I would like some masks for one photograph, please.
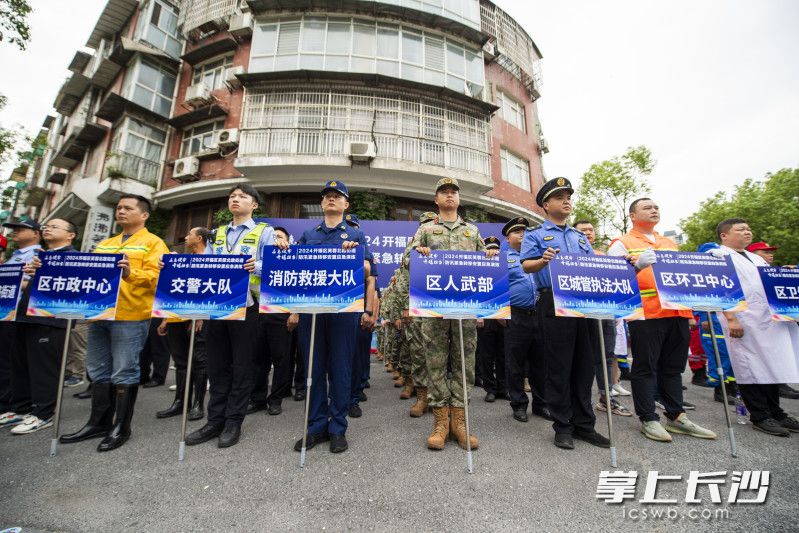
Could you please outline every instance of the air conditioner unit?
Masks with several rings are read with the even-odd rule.
[[[199,158],[191,156],[182,158],[175,161],[172,177],[177,180],[184,181],[189,180],[195,177],[199,170]]]
[[[200,107],[210,102],[211,100],[211,91],[204,83],[198,83],[188,87],[183,104],[193,107]]]
[[[217,146],[222,147],[230,147],[237,146],[239,142],[239,130],[236,128],[231,128],[229,129],[224,129],[220,131],[218,137]]]
[[[226,71],[224,83],[232,90],[237,89],[241,87],[241,81],[237,77],[237,75],[244,74],[246,73],[246,69],[242,66],[234,66]]]
[[[376,157],[376,148],[373,142],[350,142],[350,156],[353,161],[370,161]]]
[[[547,140],[545,138],[541,137],[539,141],[539,145],[541,152],[545,154],[549,152],[549,148]]]
[[[253,18],[251,13],[242,13],[233,15],[230,19],[228,31],[235,37],[240,38],[246,37],[251,35],[253,31]]]
[[[494,42],[488,41],[483,46],[483,51],[488,58],[492,59],[497,55],[496,52],[496,48]]]

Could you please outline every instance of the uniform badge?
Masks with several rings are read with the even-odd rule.
[[[514,259],[508,259],[508,261],[507,259],[508,263],[514,263],[517,261]]]
[[[556,183],[557,183],[558,186],[564,186],[565,182],[565,179],[563,178],[558,178]]]
[[[245,244],[255,244],[255,242],[256,242],[254,238],[250,238],[248,239],[246,238],[241,241]]]
[[[346,239],[348,236],[348,234],[346,233],[342,233],[341,236],[342,239]]]
[[[329,185],[332,187],[336,187],[337,186],[337,182],[335,181],[331,181]]]
[[[583,239],[579,239],[578,243],[579,242],[580,244],[584,244],[587,242]]]
[[[554,237],[552,236],[546,236],[542,239],[545,241],[549,241],[554,239]]]
[[[224,244],[222,240],[216,240],[215,243],[215,245],[220,246]]]
[[[240,250],[242,254],[248,254],[250,250],[250,247],[248,246],[241,246]]]
[[[467,237],[470,237],[472,235],[470,231],[468,230],[464,230],[463,235]]]
[[[443,234],[443,230],[435,230],[434,229],[433,234],[438,235],[439,235]]]

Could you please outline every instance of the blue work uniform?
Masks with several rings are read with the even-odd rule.
[[[27,264],[32,260],[37,250],[42,250],[42,248],[39,244],[35,244],[19,249],[13,251],[12,254],[6,264]],[[23,274],[23,279],[28,279],[31,277],[27,274]]]
[[[594,434],[595,417],[591,403],[591,391],[594,378],[594,362],[599,355],[598,337],[590,333],[587,320],[580,318],[556,317],[552,292],[552,283],[548,265],[533,275],[539,294],[536,306],[536,312],[543,341],[547,372],[544,398],[554,420],[553,428],[556,433],[571,435],[576,432],[583,434]],[[526,230],[521,249],[520,261],[541,258],[547,248],[557,249],[562,253],[594,255],[593,250],[585,235],[567,224],[561,227],[548,220],[537,228]]]
[[[370,378],[370,360],[371,344],[373,332],[362,328],[358,322],[356,332],[356,345],[353,356],[352,385],[351,405],[358,405],[360,401],[360,396],[366,387]],[[374,278],[377,285],[377,268],[373,261],[369,261],[370,267],[370,276]],[[366,289],[365,285],[364,302],[367,300]]]
[[[330,313],[317,315],[312,378],[313,382],[309,395],[309,411],[308,434],[313,435],[327,434],[336,435],[345,435],[347,427],[347,417],[352,395],[352,371],[353,355],[356,349],[356,330],[359,326],[360,313]],[[313,228],[305,231],[297,243],[319,245],[323,244],[340,246],[346,241],[354,241],[364,248],[364,255],[368,261],[372,257],[368,250],[366,238],[360,230],[349,226],[343,220],[331,229],[322,222]],[[311,324],[311,315],[301,315],[299,326],[299,342],[302,356],[307,358],[310,350]]]
[[[724,375],[725,383],[735,383],[735,378],[721,325],[715,313],[710,317],[708,312],[697,312],[695,315],[701,331],[701,341],[704,352],[707,354],[707,384],[714,388],[720,385],[711,333],[701,329],[701,322],[708,321],[712,326],[715,333],[717,345]]]

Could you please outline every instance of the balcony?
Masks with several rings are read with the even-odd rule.
[[[116,152],[111,155],[107,161],[105,170],[106,176],[111,179],[129,179],[155,188],[158,180],[161,164],[126,152]]]
[[[86,121],[72,128],[67,132],[65,141],[60,147],[53,160],[53,165],[59,168],[72,169],[83,160],[84,155],[88,149],[94,146],[104,138],[108,130],[106,126],[99,124],[94,121]]]
[[[59,113],[65,116],[71,115],[76,109],[87,89],[89,88],[91,80],[82,74],[74,73],[71,77],[67,79],[60,89],[53,106]]]
[[[178,25],[184,36],[188,37],[196,31],[202,32],[211,32],[226,28],[230,16],[238,12],[239,0],[184,0],[180,11]]]
[[[139,0],[108,0],[102,12],[95,25],[89,38],[86,43],[87,48],[97,49],[103,39],[112,39],[116,34],[122,30],[124,26],[138,7]]]

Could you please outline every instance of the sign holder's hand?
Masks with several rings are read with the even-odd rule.
[[[559,249],[555,249],[550,247],[548,247],[543,253],[541,258],[544,263],[544,264],[548,264],[555,257],[559,251]]]
[[[733,338],[742,338],[744,335],[744,329],[743,327],[736,317],[732,316],[733,317],[727,317],[730,337]]]
[[[291,313],[293,314],[290,314],[287,320],[287,329],[290,333],[291,332],[298,326],[299,322],[299,314],[295,313]]]
[[[342,244],[342,249],[347,250],[353,249],[354,248],[358,246],[360,244],[356,241],[344,241]]]
[[[418,246],[420,247],[415,248],[416,251],[422,255],[426,257],[430,255],[431,251],[432,250],[428,247]]]
[[[243,266],[246,271],[252,274],[255,270],[255,259],[256,258],[252,257],[246,261]]]
[[[122,269],[122,278],[127,279],[130,275],[131,271],[129,258],[127,254],[123,254],[123,258],[116,265]]]

